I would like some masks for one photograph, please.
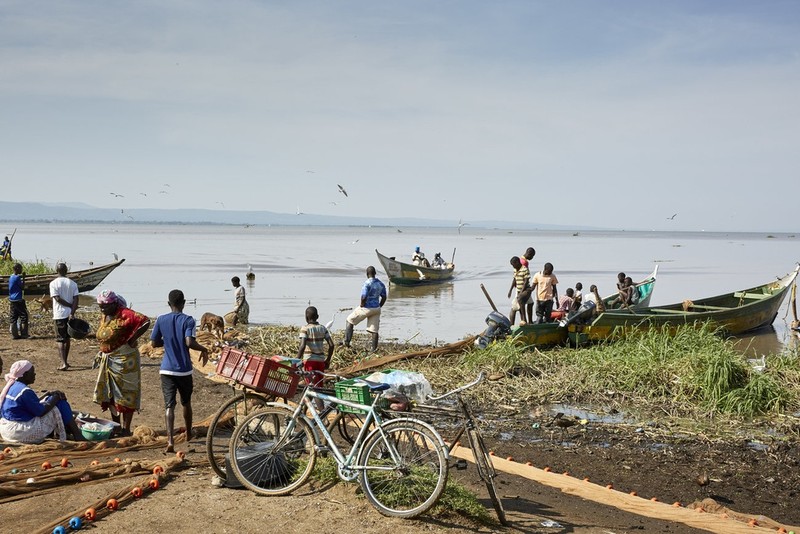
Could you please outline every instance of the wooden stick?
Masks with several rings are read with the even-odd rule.
[[[480,287],[487,299],[490,305],[495,312],[499,312],[497,308],[493,302],[484,285],[481,282]]]

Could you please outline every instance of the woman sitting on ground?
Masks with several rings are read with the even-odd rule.
[[[4,441],[31,444],[39,444],[52,435],[61,441],[66,441],[68,433],[74,441],[83,441],[84,439],[74,419],[73,413],[64,393],[60,391],[45,392],[40,399],[29,386],[35,382],[36,375],[34,365],[26,359],[14,362],[5,377],[6,383],[0,395],[0,436]]]
[[[93,400],[104,410],[110,409],[112,419],[119,424],[122,415],[122,435],[130,435],[134,412],[140,410],[141,390],[140,354],[137,345],[138,338],[146,332],[151,324],[149,318],[128,308],[125,299],[109,290],[105,290],[96,298],[102,314],[100,325],[96,332],[96,337],[100,344],[95,362],[99,369]]]

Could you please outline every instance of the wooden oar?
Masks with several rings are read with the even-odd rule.
[[[793,320],[791,324],[791,329],[797,329],[800,324],[798,320],[797,312],[796,299],[796,281],[792,284],[791,295],[791,305],[793,317]]]
[[[495,312],[499,312],[492,300],[490,296],[482,283],[481,282],[480,287],[487,299],[490,305]]]

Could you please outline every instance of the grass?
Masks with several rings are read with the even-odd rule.
[[[27,275],[54,273],[56,268],[40,260],[37,260],[33,262],[28,262],[16,260],[0,260],[0,275],[9,275],[13,274],[13,267],[15,263],[20,263],[23,268],[23,272]]]

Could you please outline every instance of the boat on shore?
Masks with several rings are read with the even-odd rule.
[[[688,300],[670,305],[620,310],[608,310],[598,316],[587,325],[573,324],[569,325],[569,335],[575,342],[592,342],[606,340],[616,336],[623,336],[631,332],[656,328],[668,333],[674,332],[679,326],[689,324],[703,325],[708,324],[722,335],[738,335],[767,326],[773,323],[784,300],[800,271],[800,263],[793,271],[775,280],[761,285],[716,296],[697,300]]]
[[[115,269],[125,261],[124,258],[112,263],[88,269],[70,272],[66,275],[78,285],[79,292],[89,291],[93,289],[98,285]],[[26,296],[49,295],[49,283],[59,275],[56,272],[50,273],[31,275],[26,275],[25,280],[24,293]],[[9,276],[0,276],[0,295],[8,295],[9,287]]]
[[[569,335],[574,326],[569,316],[565,322],[553,322],[537,324],[532,323],[521,326],[513,326],[510,334],[522,343],[531,346],[545,346],[566,345],[570,340]],[[638,293],[638,299],[636,303],[629,306],[623,311],[627,313],[648,307],[650,302],[657,278],[658,266],[657,264],[650,275],[634,285]],[[613,302],[617,297],[618,293],[602,298],[606,309],[610,309]]]
[[[376,248],[375,252],[388,277],[390,282],[399,285],[418,285],[444,282],[452,279],[454,275],[454,269],[455,267],[453,263],[447,263],[442,267],[426,267],[398,261],[393,257],[388,257],[382,254]]]

